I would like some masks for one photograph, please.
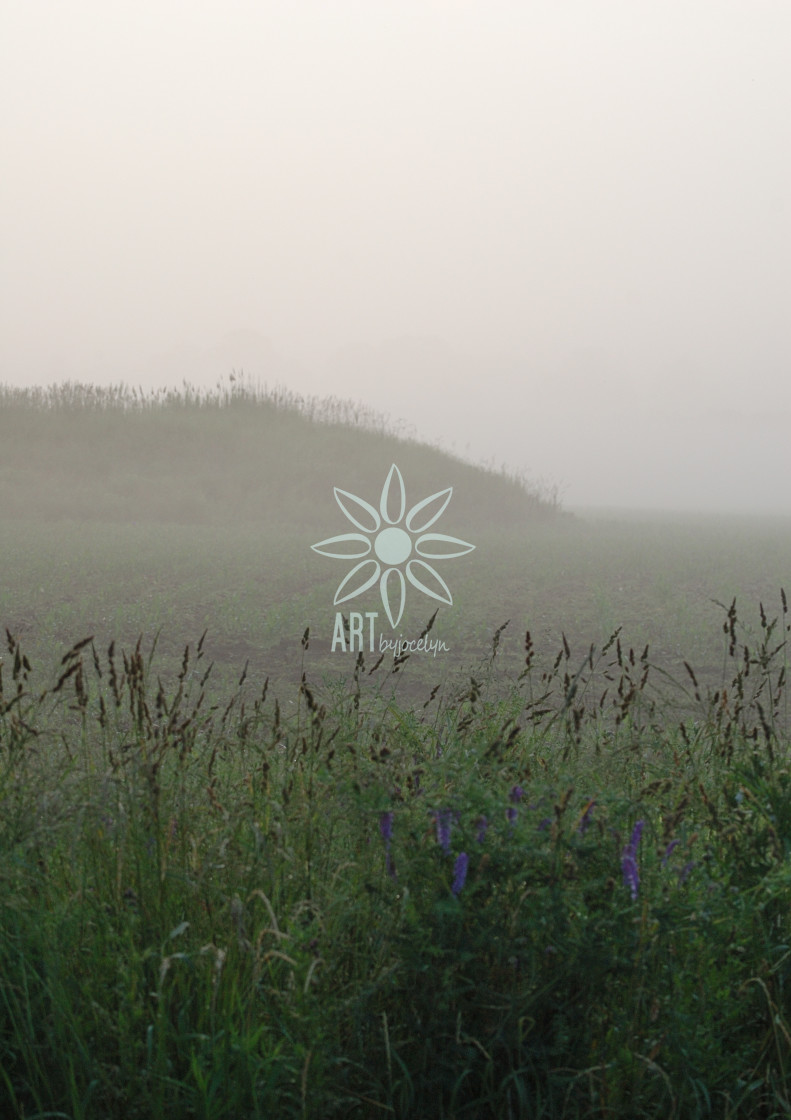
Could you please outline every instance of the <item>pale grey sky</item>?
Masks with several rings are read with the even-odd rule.
[[[212,383],[235,366],[302,392],[356,396],[475,458],[494,460],[561,483],[567,503],[791,511],[791,5],[785,0],[294,0],[290,3],[261,0],[2,0],[0,21],[0,379],[17,385],[63,380]]]

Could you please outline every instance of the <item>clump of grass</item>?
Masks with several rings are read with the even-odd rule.
[[[464,689],[406,705],[395,702],[392,687],[408,663],[367,667],[361,655],[347,688],[326,689],[308,678],[309,632],[303,634],[303,674],[291,705],[241,673],[238,688],[224,699],[213,693],[203,638],[164,673],[153,646],[99,649],[90,637],[72,645],[51,677],[40,677],[12,634],[0,676],[0,1092],[3,1115],[93,1117],[238,1116],[765,1117],[787,1109],[791,1047],[787,1004],[791,798],[785,699],[786,596],[777,622],[763,614],[758,644],[743,640],[735,610],[725,608],[726,694],[678,684],[686,709],[672,706],[669,681],[654,691],[650,655],[629,649],[619,634],[576,664],[568,642],[544,665],[527,636],[522,674],[510,680],[499,671],[500,630]]]

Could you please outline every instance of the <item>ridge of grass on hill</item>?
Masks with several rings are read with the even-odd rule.
[[[0,516],[80,519],[113,522],[164,522],[184,524],[224,524],[234,521],[252,521],[282,533],[292,527],[332,525],[331,484],[359,492],[384,483],[383,465],[396,461],[416,494],[427,495],[440,485],[457,484],[453,515],[480,527],[504,521],[518,524],[555,517],[559,511],[556,493],[516,475],[470,464],[438,448],[405,436],[384,417],[360,404],[335,397],[304,397],[286,390],[256,387],[240,377],[206,392],[190,386],[146,392],[121,385],[105,387],[71,383],[40,389],[0,387]]]

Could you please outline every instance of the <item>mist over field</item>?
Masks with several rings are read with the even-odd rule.
[[[0,383],[38,386],[70,379],[94,384],[213,385],[234,370],[294,392],[351,398],[472,459],[493,461],[558,486],[566,505],[789,513],[787,441],[791,416],[789,353],[791,141],[789,56],[791,9],[779,0],[637,4],[621,0],[484,4],[407,0],[395,3],[205,4],[193,9],[175,0],[142,0],[130,10],[92,0],[5,5],[0,21],[0,138],[4,168],[0,184]]]
[[[423,1118],[765,1120],[790,1113],[791,592],[791,213],[791,5],[785,0],[231,0],[23,0],[4,0],[0,19],[0,1117],[120,1120]]]

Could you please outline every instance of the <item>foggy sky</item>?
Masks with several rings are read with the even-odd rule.
[[[144,384],[212,383],[235,368],[298,391],[356,397],[474,459],[487,459],[558,483],[567,504],[791,511],[791,215],[791,6],[784,0],[295,0],[294,4],[256,0],[139,0],[133,5],[104,0],[3,0],[0,20],[0,381],[41,385],[66,379]]]

